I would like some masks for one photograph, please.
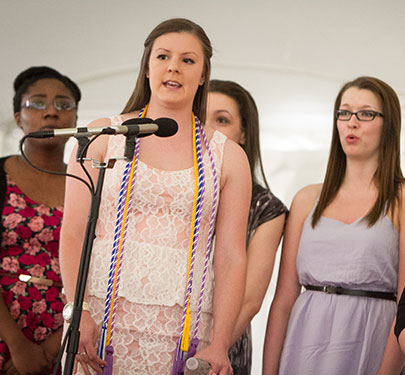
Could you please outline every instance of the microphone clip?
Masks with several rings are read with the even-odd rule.
[[[126,139],[125,144],[125,148],[124,155],[125,161],[130,162],[133,160],[135,149],[136,142],[137,138],[135,135],[129,134],[125,134]]]

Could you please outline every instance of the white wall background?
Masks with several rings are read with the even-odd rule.
[[[0,0],[0,156],[15,152],[21,135],[15,128],[12,110],[12,82],[19,72],[33,65],[49,65],[72,77],[81,87],[83,95],[79,110],[79,126],[84,126],[94,118],[119,113],[130,94],[134,85],[145,37],[159,22],[172,17],[184,17],[192,19],[204,28],[211,39],[214,49],[212,78],[235,80],[248,89],[257,101],[261,119],[261,145],[267,177],[274,193],[288,205],[296,191],[307,184],[321,181],[325,169],[331,134],[333,102],[338,90],[344,82],[360,75],[373,75],[392,85],[399,95],[404,109],[405,99],[405,0],[252,0],[248,1],[236,0],[151,0],[147,1],[131,0]],[[254,363],[253,374],[260,374],[261,353],[268,308],[274,293],[276,270],[261,311],[253,321],[254,339]]]

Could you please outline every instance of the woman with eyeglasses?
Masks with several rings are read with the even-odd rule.
[[[399,374],[404,362],[392,329],[395,316],[397,291],[403,291],[405,280],[404,258],[405,208],[402,204],[402,197],[405,192],[404,181],[400,165],[400,140],[401,112],[399,100],[393,89],[381,80],[371,77],[360,77],[343,85],[336,99],[332,141],[324,184],[307,186],[298,192],[293,200],[287,225],[276,292],[269,314],[264,351],[263,374],[289,374],[368,375],[383,374]]]
[[[63,323],[62,314],[63,304],[58,252],[60,228],[63,212],[65,177],[41,172],[29,165],[21,155],[12,155],[0,159],[0,204],[2,216],[1,226],[0,279],[1,294],[0,303],[0,374],[50,374],[55,359],[59,351]],[[15,92],[13,102],[15,122],[25,135],[31,132],[46,129],[72,128],[76,126],[77,116],[77,106],[81,96],[78,86],[68,77],[49,67],[42,66],[30,68],[20,73],[14,81]],[[41,168],[56,172],[66,172],[66,166],[63,160],[66,138],[57,137],[50,139],[38,139],[28,138],[24,144],[24,153],[33,164]]]

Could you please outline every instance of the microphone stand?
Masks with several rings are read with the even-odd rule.
[[[65,365],[63,371],[63,375],[68,375],[72,374],[74,365],[75,358],[78,349],[80,334],[79,330],[81,317],[82,308],[87,280],[93,244],[95,237],[95,232],[99,211],[102,190],[106,169],[114,166],[116,159],[111,159],[106,163],[93,160],[93,167],[99,168],[99,172],[95,191],[92,195],[90,210],[82,249],[82,253],[79,267],[73,309],[73,313],[70,324],[63,341],[55,368],[55,372],[57,371],[58,363],[60,363],[63,352],[67,342]]]
[[[56,375],[66,346],[66,357],[63,375],[71,375],[73,372],[74,363],[78,348],[80,336],[79,330],[82,310],[92,251],[98,217],[105,174],[107,168],[112,169],[117,159],[113,159],[109,159],[107,163],[91,159],[93,167],[99,169],[97,183],[95,189],[84,180],[76,176],[64,173],[63,175],[76,178],[86,184],[89,188],[91,192],[91,202],[87,224],[82,249],[81,258],[79,266],[71,321],[62,343],[59,353],[54,366],[54,374]],[[128,131],[125,135],[127,137],[124,158],[127,162],[132,160],[137,136],[140,129],[130,127]],[[79,142],[76,157],[76,161],[84,160],[88,147],[92,141],[89,141],[87,132],[79,130],[75,136]],[[62,174],[45,170],[33,165],[25,155],[23,149],[23,144],[26,138],[32,137],[32,133],[24,136],[20,141],[20,151],[25,160],[33,167],[45,173]],[[105,128],[96,136],[104,134],[115,134],[111,128]]]
[[[60,363],[67,341],[65,365],[63,371],[63,375],[71,375],[73,372],[74,362],[78,349],[80,334],[79,330],[82,310],[89,269],[93,244],[95,237],[95,231],[99,213],[99,209],[101,201],[101,196],[106,169],[113,167],[117,159],[110,159],[108,163],[92,160],[93,167],[98,168],[99,172],[95,191],[92,196],[89,214],[83,245],[76,286],[72,318],[61,347],[54,373],[57,373],[57,368]],[[124,154],[125,160],[129,161],[133,158],[136,136],[133,132],[126,133],[126,145]],[[82,147],[81,158],[88,148],[79,142],[79,148]],[[81,141],[81,136],[77,136],[78,140]],[[76,157],[78,160],[78,153]]]
[[[72,174],[49,171],[34,165],[26,156],[23,149],[23,145],[25,141],[31,134],[27,134],[20,141],[19,146],[21,154],[28,164],[34,168],[42,172],[76,178],[81,181],[90,189],[92,198],[91,203],[88,221],[84,238],[76,288],[71,322],[61,345],[58,356],[54,365],[54,374],[57,375],[66,343],[68,340],[67,353],[65,364],[64,374],[71,375],[73,371],[74,362],[78,347],[80,335],[79,328],[84,297],[93,244],[95,237],[95,230],[100,206],[102,190],[106,168],[113,168],[114,164],[117,159],[110,159],[108,163],[92,160],[93,167],[99,168],[99,171],[96,189],[91,186],[83,179]],[[86,151],[86,147],[83,143],[78,146],[82,148],[82,158]],[[112,134],[106,132],[102,134]],[[87,146],[92,142],[90,141]]]
[[[72,375],[75,358],[77,353],[80,335],[79,331],[82,309],[90,262],[93,244],[101,199],[102,188],[104,180],[107,164],[103,162],[98,162],[99,171],[95,193],[92,196],[90,210],[85,235],[83,243],[82,252],[78,273],[73,309],[73,313],[69,327],[69,328],[66,334],[68,338],[65,365],[63,372],[64,375]]]

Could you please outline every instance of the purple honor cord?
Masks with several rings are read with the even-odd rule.
[[[103,370],[103,375],[112,375],[113,367],[113,350],[112,341],[122,261],[128,225],[128,217],[131,207],[139,155],[139,140],[137,138],[133,161],[126,164],[120,189],[109,274],[104,315],[97,352],[99,356],[107,362],[107,366]],[[197,157],[198,185],[193,231],[190,267],[181,327],[182,333],[184,328],[188,313],[188,324],[190,324],[190,316],[189,305],[191,296],[197,247],[205,192],[205,178],[201,145],[201,137],[206,147],[209,157],[213,175],[214,185],[214,190],[210,223],[199,301],[193,337],[190,342],[186,351],[181,349],[182,339],[181,333],[176,349],[173,367],[173,375],[180,375],[184,373],[185,361],[195,355],[199,340],[197,336],[201,313],[206,276],[210,257],[214,223],[216,214],[218,193],[218,180],[213,157],[206,137],[198,118],[194,115],[195,127],[195,144]],[[145,110],[143,109],[138,117],[142,117]]]
[[[107,364],[103,370],[103,375],[112,375],[113,363],[113,350],[112,341],[117,302],[123,255],[125,244],[128,225],[128,216],[131,209],[136,175],[138,165],[139,149],[139,139],[137,139],[135,148],[133,161],[126,164],[123,175],[119,195],[112,251],[105,304],[105,309],[101,331],[97,349],[97,354],[101,359],[106,360]],[[143,117],[145,108],[140,111],[139,117]]]
[[[212,241],[214,224],[217,206],[218,186],[218,180],[215,165],[208,141],[198,118],[195,118],[196,126],[195,135],[196,139],[198,174],[198,183],[197,208],[200,204],[201,208],[196,209],[195,226],[193,236],[192,261],[190,267],[189,277],[185,301],[181,330],[182,333],[178,340],[174,358],[172,375],[184,375],[185,363],[187,359],[195,355],[199,341],[197,336],[201,314],[203,297],[204,293],[206,277],[211,251],[211,245]],[[194,333],[187,351],[181,349],[183,331],[188,307],[188,303],[192,289],[192,281],[194,274],[194,266],[199,228],[201,220],[202,204],[204,197],[205,188],[203,162],[201,152],[201,137],[203,138],[209,157],[213,175],[214,183],[214,190],[208,238],[201,286],[196,320]],[[199,217],[197,214],[199,211]]]

